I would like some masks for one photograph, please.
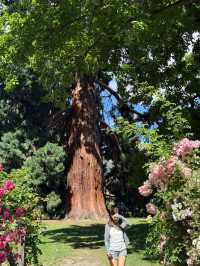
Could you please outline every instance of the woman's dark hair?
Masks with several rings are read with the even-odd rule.
[[[109,212],[109,219],[108,224],[112,225],[115,224],[115,223],[112,217],[113,215],[119,213],[119,211],[118,207],[114,206],[113,206]]]
[[[118,207],[114,206],[111,208],[110,214],[111,216],[117,213],[119,213],[119,211]]]

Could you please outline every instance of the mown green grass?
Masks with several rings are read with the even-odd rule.
[[[65,220],[61,221],[49,221],[43,222],[46,228],[42,236],[42,240],[41,249],[43,253],[40,258],[41,263],[45,266],[62,265],[62,263],[67,257],[82,256],[82,257],[89,256],[102,263],[102,266],[109,265],[105,254],[103,238],[104,232],[104,227],[105,221],[101,220],[95,221],[86,220],[82,221],[74,221]],[[128,233],[131,243],[127,260],[127,266],[155,266],[160,265],[156,262],[145,259],[144,254],[145,239],[147,232],[147,226],[143,219],[139,219],[133,218],[134,219],[129,219],[131,226]]]

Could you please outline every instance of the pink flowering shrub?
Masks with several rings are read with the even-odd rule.
[[[194,148],[199,148],[200,146],[200,141],[196,140],[198,141],[192,141],[186,138],[185,138],[181,140],[175,148],[175,153],[176,155],[181,157],[183,158],[189,154],[191,153]]]
[[[14,183],[10,180],[6,180],[3,184],[3,185],[0,189],[1,193],[0,194],[0,224],[1,228],[0,235],[0,263],[2,263],[7,260],[10,261],[10,260],[15,261],[15,260],[18,256],[17,249],[18,246],[23,240],[26,235],[26,230],[22,223],[21,225],[20,218],[22,218],[24,214],[25,216],[25,211],[21,208],[16,208],[15,211],[12,207],[10,208],[7,200],[9,196],[9,195],[15,188],[15,187]],[[16,225],[14,226],[15,221]]]
[[[7,180],[4,182],[3,189],[7,192],[11,191],[16,188],[15,187],[15,186],[11,180]]]
[[[200,141],[193,141],[185,138],[175,145],[170,158],[166,159],[162,159],[157,163],[150,167],[149,172],[148,179],[139,189],[139,193],[145,197],[152,195],[152,199],[154,203],[157,202],[157,206],[152,203],[146,204],[147,212],[153,216],[151,227],[147,241],[147,251],[148,255],[160,255],[162,265],[166,265],[183,266],[183,265],[194,266],[200,265],[200,191]]]
[[[147,205],[146,203],[146,208],[148,213],[154,215],[156,215],[158,209],[154,204],[150,203],[148,203]]]
[[[144,182],[143,186],[139,187],[139,192],[142,196],[147,197],[151,195],[152,194],[152,190],[150,182],[148,180]]]
[[[149,196],[151,193],[142,194],[141,192],[145,189],[143,188],[147,188],[147,185],[144,184],[148,184],[148,191],[151,192],[153,191],[153,187],[161,189],[164,189],[167,184],[170,177],[170,176],[174,174],[176,168],[176,164],[178,160],[178,158],[174,156],[172,156],[172,157],[165,161],[162,161],[155,165],[151,167],[147,181],[145,181],[143,186],[139,187],[139,191],[141,195],[145,196]]]
[[[3,172],[3,168],[4,167],[0,166],[1,171],[0,172],[0,264],[6,261],[11,265],[17,265],[20,260],[25,260],[26,263],[31,262],[37,264],[37,255],[39,250],[37,246],[39,242],[38,238],[34,236],[37,232],[39,228],[39,224],[32,221],[32,217],[34,218],[35,199],[37,199],[36,195],[32,194],[30,189],[27,188],[25,183],[20,183],[19,186],[16,186],[14,181],[10,179],[10,177],[7,173]],[[24,246],[25,252],[25,258],[22,258],[20,251],[22,246]],[[17,171],[17,175],[24,174],[24,172]]]

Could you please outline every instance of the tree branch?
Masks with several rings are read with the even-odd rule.
[[[98,82],[100,86],[104,88],[114,96],[118,102],[122,102],[122,100],[116,91],[115,91],[109,86],[105,83],[101,81],[96,81]]]
[[[119,103],[121,107],[122,108],[127,112],[136,114],[140,119],[145,120],[147,117],[147,115],[142,114],[135,110],[129,107],[127,103],[123,101],[117,92],[115,91],[109,86],[105,83],[101,81],[97,81],[101,87],[102,87],[108,91],[108,92],[114,96]]]
[[[160,9],[154,11],[153,14],[157,14],[171,8],[181,5],[188,5],[200,2],[200,0],[179,0],[177,1],[172,4],[166,6]]]
[[[121,150],[121,149],[118,137],[112,130],[110,135],[109,133],[109,136],[112,141],[112,144],[115,144],[110,146],[112,147],[110,148],[114,147],[117,148],[117,149],[120,154]],[[100,124],[100,128],[105,131],[106,130],[110,131],[110,127],[103,121],[101,119]]]

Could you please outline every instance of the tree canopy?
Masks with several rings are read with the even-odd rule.
[[[128,22],[132,13],[135,13],[135,4],[132,6],[129,1],[95,1],[13,1],[7,6],[5,6],[4,11],[1,16],[1,39],[0,43],[1,55],[1,72],[6,78],[6,82],[8,89],[16,82],[16,78],[22,69],[26,68],[30,68],[38,74],[43,82],[45,87],[51,91],[56,89],[70,86],[76,77],[85,74],[89,74],[96,75],[100,70],[107,71],[113,71],[118,65],[121,58],[123,43]],[[58,95],[62,92],[58,91]]]
[[[19,74],[25,67],[34,70],[49,90],[51,97],[63,97],[63,87],[69,87],[77,76],[85,74],[98,75],[100,71],[117,73],[119,89],[123,96],[127,93],[125,89],[127,83],[132,86],[131,97],[149,104],[150,88],[144,84],[168,90],[171,97],[181,97],[188,101],[187,91],[192,92],[199,84],[198,74],[199,44],[198,38],[194,39],[194,32],[199,33],[199,1],[114,1],[110,0],[104,1],[34,1],[25,0],[21,1],[3,1],[3,9],[0,20],[1,32],[0,44],[1,56],[1,75],[5,77],[8,90],[14,85]],[[175,88],[180,92],[174,94]],[[192,45],[190,52],[187,48]],[[197,91],[194,96],[198,97]],[[146,94],[144,98],[143,89]],[[186,91],[182,91],[184,86]]]

